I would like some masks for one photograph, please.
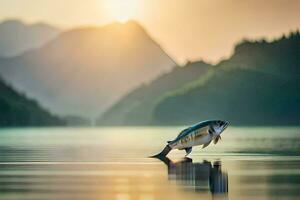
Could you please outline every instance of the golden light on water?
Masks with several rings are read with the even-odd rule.
[[[138,1],[136,0],[105,0],[104,4],[105,8],[109,14],[110,15],[114,18],[114,20],[118,21],[123,23],[135,17],[137,10],[138,5]]]

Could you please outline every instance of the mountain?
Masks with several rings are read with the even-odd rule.
[[[16,92],[9,86],[0,79],[0,127],[7,127],[30,126],[58,126],[65,125],[65,121],[51,114],[43,108],[39,106],[37,102],[27,98],[27,97],[22,94]]]
[[[161,95],[166,93],[200,78],[201,77],[207,75],[209,71],[213,66],[201,61],[196,62],[188,62],[184,67],[176,66],[173,70],[158,77],[149,84],[144,84],[130,92],[122,98],[115,104],[110,108],[97,120],[97,124],[100,125],[149,125],[151,119],[151,115],[154,108]]]
[[[171,125],[188,124],[207,119],[222,119],[230,121],[234,125],[271,125],[300,125],[300,108],[299,104],[300,100],[300,35],[298,31],[287,36],[271,42],[261,41],[245,41],[237,45],[234,53],[232,57],[218,64],[209,79],[203,80],[198,84],[191,88],[181,87],[167,94],[156,104],[152,117],[153,123],[163,125]]]
[[[17,55],[22,53],[27,50],[39,47],[47,42],[57,36],[60,30],[54,27],[41,23],[29,25],[17,20],[7,20],[0,23],[0,57],[9,57]]]
[[[168,71],[176,64],[137,22],[131,21],[124,24],[118,23],[111,24],[101,27],[84,27],[71,30],[64,32],[43,46],[34,50],[28,51],[18,56],[12,58],[0,59],[0,72],[7,82],[11,84],[17,89],[36,99],[53,112],[63,115],[81,116],[91,118],[97,116],[129,91],[143,83],[150,81],[161,73]]]
[[[67,126],[75,127],[76,126],[82,127],[83,126],[90,126],[92,125],[92,121],[89,119],[81,117],[75,116],[64,116],[63,119],[66,123]]]

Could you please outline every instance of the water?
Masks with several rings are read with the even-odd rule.
[[[239,200],[248,199],[299,199],[300,193],[300,128],[229,128],[223,133],[221,142],[203,149],[196,147],[188,158],[184,159],[184,151],[172,151],[168,159],[158,160],[147,157],[159,152],[164,146],[166,141],[175,137],[181,128],[179,127],[159,128],[139,127],[123,128],[72,128],[60,129],[56,128],[40,129],[0,129],[0,199],[32,200],[37,199],[107,199],[118,200],[191,199],[235,199]]]

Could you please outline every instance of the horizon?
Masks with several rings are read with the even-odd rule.
[[[177,62],[179,61],[171,55],[169,53],[160,43],[155,40],[152,35],[148,32],[144,26],[137,21],[133,19],[129,19],[129,20],[123,22],[119,21],[113,21],[106,24],[88,24],[84,25],[84,24],[64,29],[53,24],[48,23],[43,21],[38,21],[33,23],[29,23],[17,18],[8,18],[1,21],[0,20],[0,24],[7,22],[11,22],[14,21],[19,22],[25,25],[26,26],[36,26],[41,25],[50,26],[50,27],[59,29],[61,32],[58,36],[63,33],[84,29],[98,28],[102,28],[113,24],[126,25],[127,23],[134,22],[138,24],[142,28],[146,31],[147,35],[157,43],[166,54],[170,56],[170,58],[174,60],[174,61],[177,65],[182,66],[186,65],[187,63],[194,62],[202,61],[209,64],[213,65],[217,65],[221,62],[228,59],[234,54],[234,50],[236,46],[245,42],[260,42],[264,40],[265,41],[269,43],[276,41],[282,38],[283,37],[288,37],[292,34],[295,33],[299,33],[300,29],[300,28],[293,29],[285,31],[284,31],[280,34],[276,36],[269,38],[267,36],[263,36],[251,38],[244,37],[232,44],[232,49],[229,55],[221,57],[218,59],[214,61],[203,58],[186,59],[181,62]],[[31,49],[28,50],[31,51]]]
[[[260,2],[258,1],[245,1],[241,2],[235,1],[196,1],[194,0],[173,2],[168,0],[162,1],[140,1],[132,0],[122,1],[92,0],[88,1],[83,5],[78,1],[64,1],[64,4],[58,4],[57,1],[50,1],[46,0],[32,3],[32,0],[28,0],[20,2],[15,0],[10,1],[4,0],[0,9],[0,21],[4,21],[7,19],[17,19],[29,24],[43,23],[52,25],[60,28],[64,30],[87,26],[103,26],[115,22],[123,23],[129,20],[137,21],[146,31],[175,61],[181,65],[189,61],[200,60],[215,64],[231,55],[236,44],[245,39],[254,40],[261,39],[272,40],[287,34],[300,28],[299,16],[300,1],[293,1],[286,2],[281,0]]]

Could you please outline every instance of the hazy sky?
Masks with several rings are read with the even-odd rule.
[[[0,0],[0,20],[11,18],[19,18],[29,23],[33,23],[42,21],[65,28],[88,24],[106,24],[116,20],[124,21],[129,18],[136,20],[142,24],[147,30],[176,61],[183,62],[202,58],[209,61],[216,61],[222,57],[230,55],[234,44],[244,38],[259,38],[264,36],[268,38],[278,37],[283,33],[287,33],[291,30],[295,30],[300,28],[300,0]]]

